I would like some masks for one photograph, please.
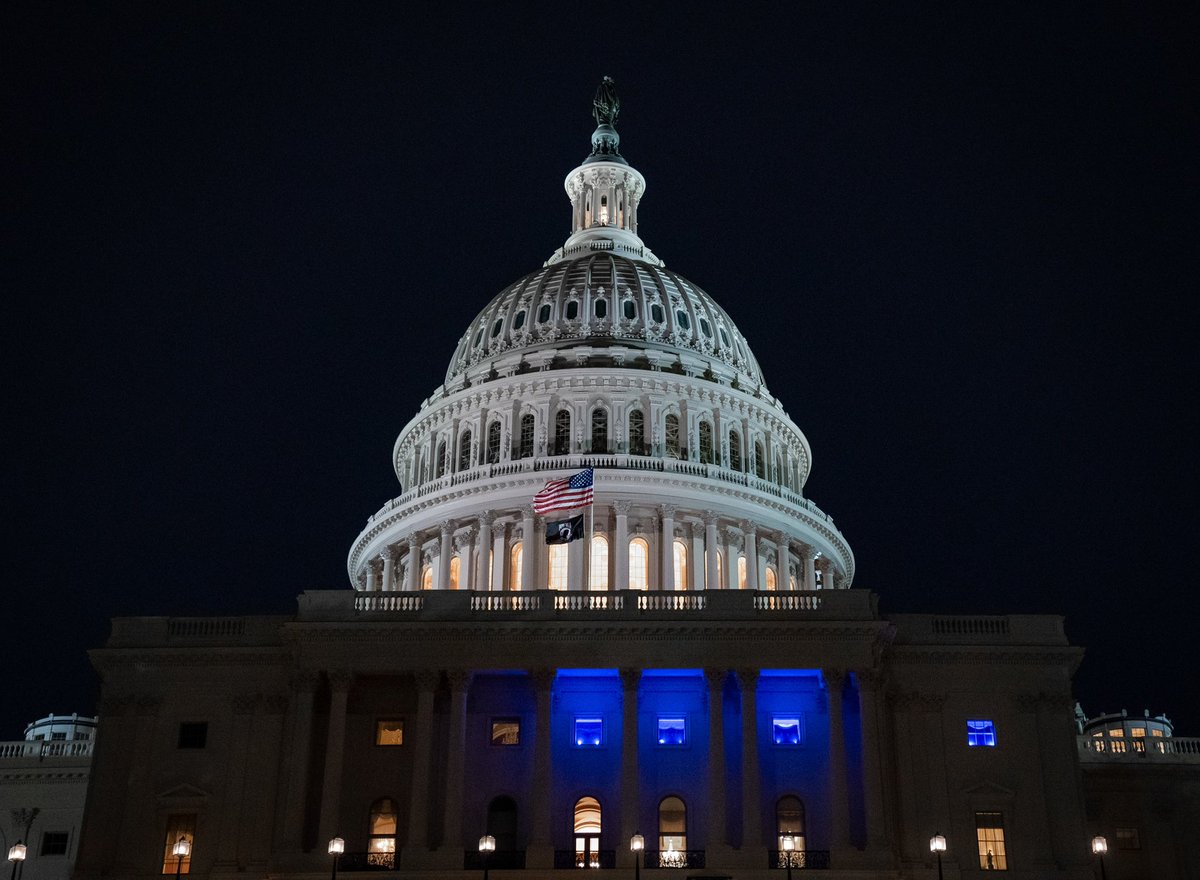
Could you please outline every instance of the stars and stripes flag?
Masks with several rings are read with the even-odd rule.
[[[592,468],[587,468],[567,478],[548,481],[543,489],[534,496],[533,503],[534,511],[539,514],[557,510],[565,510],[592,505],[594,496]]]

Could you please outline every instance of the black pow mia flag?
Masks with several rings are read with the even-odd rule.
[[[583,516],[582,514],[569,519],[549,522],[546,524],[545,537],[547,544],[563,544],[583,538],[584,534]]]

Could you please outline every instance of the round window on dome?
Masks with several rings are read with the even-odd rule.
[[[523,309],[518,312],[514,319],[513,326],[514,330],[518,330],[522,328],[525,322],[526,313]]]
[[[679,327],[686,331],[690,329],[690,323],[688,315],[684,310],[681,309],[676,311],[676,320]]]
[[[543,324],[549,322],[551,315],[551,307],[548,303],[540,307],[538,314],[538,323]]]
[[[663,323],[664,319],[664,312],[661,306],[657,304],[653,304],[651,307],[651,318],[654,323]]]
[[[711,328],[708,322],[705,318],[700,318],[699,325],[702,332],[706,338],[712,338]]]
[[[578,301],[572,300],[567,303],[565,313],[566,320],[575,320],[578,315],[579,305]]]
[[[594,306],[595,317],[602,319],[606,318],[607,312],[607,302],[603,299],[596,299]]]
[[[637,316],[637,310],[635,302],[631,299],[626,299],[623,304],[623,313],[626,320],[635,320]]]

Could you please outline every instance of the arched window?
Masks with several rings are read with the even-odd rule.
[[[590,571],[590,586],[592,590],[609,590],[608,573],[608,567],[609,547],[607,538],[602,535],[594,535],[591,542]]]
[[[563,409],[558,411],[555,418],[554,455],[568,455],[570,451],[570,438],[571,416],[568,410]]]
[[[394,870],[395,864],[396,838],[398,823],[398,814],[396,801],[385,797],[377,800],[371,805],[369,823],[368,865],[383,867]]]
[[[548,589],[564,590],[568,589],[568,544],[563,544],[549,545]]]
[[[514,590],[522,589],[523,542],[516,542],[512,547],[510,553],[510,588]]]
[[[534,453],[535,419],[533,414],[526,414],[521,417],[520,426],[519,449],[518,457],[522,459],[532,457]]]
[[[575,803],[574,813],[573,834],[575,842],[575,867],[599,867],[599,851],[602,822],[601,806],[594,797],[582,797]]]
[[[425,479],[425,462],[423,453],[419,452],[416,457],[414,465],[414,483],[422,483]]]
[[[790,575],[789,580],[789,587],[791,591],[797,591],[797,579],[795,575]]]
[[[433,586],[433,575],[432,568],[428,566],[423,567],[421,585],[423,590],[430,590]]]
[[[667,457],[679,459],[681,455],[681,448],[679,432],[679,417],[674,414],[667,414],[665,418],[665,453]]]
[[[776,570],[772,567],[767,567],[765,574],[765,589],[771,591],[776,590],[777,582]]]
[[[658,841],[659,859],[659,867],[684,867],[686,863],[687,838],[686,823],[686,808],[683,800],[675,796],[668,796],[660,802],[658,811],[659,837]]]
[[[729,467],[736,471],[742,471],[742,466],[741,441],[737,432],[731,431],[729,435]]]
[[[710,589],[717,589],[722,587],[726,583],[725,572],[725,562],[724,557],[719,550],[716,552],[717,564],[717,584],[709,586]]]
[[[738,589],[746,589],[747,581],[747,564],[745,556],[739,554],[737,562]]]
[[[471,431],[467,430],[462,433],[460,440],[460,446],[458,460],[458,470],[463,471],[469,469],[471,465],[471,453],[472,435]]]
[[[629,589],[648,590],[649,556],[648,543],[644,538],[636,537],[629,542]]]
[[[790,836],[794,843],[794,851],[791,856],[793,867],[805,867],[806,834],[805,827],[805,809],[802,801],[794,795],[786,795],[778,800],[776,807],[777,849],[782,851],[784,847],[782,841],[785,836]],[[782,860],[783,855],[781,851],[780,867],[787,867],[787,862]]]
[[[754,462],[755,474],[758,478],[765,479],[765,456],[763,447],[760,442],[755,442],[754,446],[755,464]]]
[[[699,422],[699,448],[700,462],[704,464],[712,464],[714,460],[713,438],[712,425],[706,421]]]
[[[517,840],[517,805],[511,797],[501,796],[492,800],[488,807],[486,827],[486,833],[495,837],[496,852],[511,852],[518,849]]]
[[[645,455],[645,427],[644,416],[640,408],[630,411],[629,418],[629,453],[636,455]]]
[[[446,473],[447,455],[446,444],[444,440],[438,443],[436,458],[436,477],[441,477]]]
[[[458,589],[460,584],[460,572],[461,564],[459,556],[455,556],[450,560],[449,585],[450,589]]]
[[[501,431],[501,426],[499,421],[493,421],[488,428],[486,452],[486,461],[490,464],[498,463],[500,459]]]
[[[687,588],[687,547],[683,540],[676,539],[673,543],[673,564],[675,588],[678,590],[683,590]]]
[[[601,408],[596,408],[591,415],[591,452],[595,454],[602,454],[608,451],[608,412]]]

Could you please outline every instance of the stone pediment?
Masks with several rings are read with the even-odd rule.
[[[161,792],[157,796],[157,800],[171,802],[192,801],[209,798],[209,792],[187,783],[180,783]]]
[[[962,794],[970,798],[997,799],[1011,799],[1015,797],[1014,791],[991,781],[985,781],[969,787],[962,790]]]

